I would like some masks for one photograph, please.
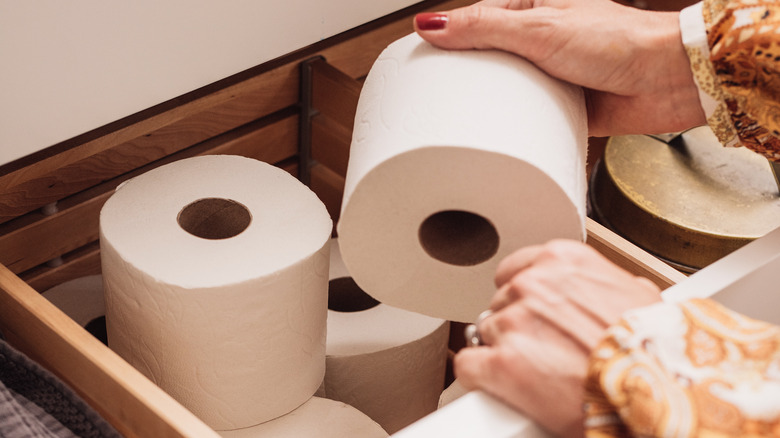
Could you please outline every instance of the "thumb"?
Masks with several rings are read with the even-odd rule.
[[[429,13],[421,13],[416,16],[414,22],[415,31],[424,39],[435,46],[446,49],[499,49],[525,56],[526,52],[534,43],[529,37],[527,30],[533,28],[524,26],[530,18],[528,14],[533,15],[533,9],[517,10],[478,5],[473,5],[445,12]]]

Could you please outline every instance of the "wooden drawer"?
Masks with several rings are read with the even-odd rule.
[[[53,372],[69,384],[92,406],[123,434],[130,437],[219,437],[215,432],[63,313],[7,268],[0,264],[0,328],[10,343]],[[664,288],[682,280],[685,276],[592,221],[588,221],[588,243],[622,266],[639,275],[647,276]]]
[[[126,437],[218,437],[216,433],[41,296],[40,292],[64,281],[99,272],[98,215],[101,207],[117,185],[131,177],[174,160],[205,154],[238,154],[270,162],[306,179],[337,220],[342,193],[354,113],[362,80],[383,47],[412,31],[412,16],[423,9],[440,10],[473,3],[469,0],[428,1],[220,82],[183,97],[99,129],[29,157],[0,167],[0,329],[9,342],[65,381]],[[685,276],[597,224],[588,221],[588,243],[635,274],[648,276],[664,289]]]

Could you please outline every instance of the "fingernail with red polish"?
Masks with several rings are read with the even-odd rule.
[[[415,19],[417,27],[420,30],[426,31],[435,30],[441,30],[445,28],[447,24],[448,20],[448,16],[446,14],[438,13],[421,13],[416,15]]]

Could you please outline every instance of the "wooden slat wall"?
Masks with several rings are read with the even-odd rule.
[[[336,222],[339,216],[355,114],[362,83],[324,61],[312,62],[312,106],[319,112],[312,120],[312,158],[315,164],[312,170],[312,189],[319,194]]]
[[[329,90],[335,79],[350,79],[346,94],[318,93],[314,99],[329,116],[316,117],[314,125],[312,187],[325,201],[332,214],[338,214],[352,120],[361,78],[367,74],[376,57],[388,44],[412,31],[412,16],[422,10],[442,10],[469,4],[475,0],[431,0],[284,58],[262,66],[233,80],[207,88],[208,93],[185,96],[129,118],[127,125],[103,131],[82,142],[23,166],[0,166],[0,262],[39,291],[73,278],[99,272],[98,215],[104,202],[121,182],[151,169],[178,159],[205,154],[238,154],[285,166],[296,174],[300,62],[318,54],[327,60],[327,74],[318,75],[315,89]]]

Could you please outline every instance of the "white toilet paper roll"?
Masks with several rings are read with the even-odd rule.
[[[357,409],[340,402],[317,397],[313,397],[303,405],[288,414],[263,424],[249,428],[218,432],[222,438],[383,438],[389,435],[379,425]]]
[[[438,409],[440,409],[445,406],[449,404],[463,396],[469,392],[456,378],[441,394],[439,398]]]
[[[64,313],[104,343],[107,343],[105,325],[105,308],[102,276],[98,274],[81,277],[59,284],[43,292],[42,296],[53,304]]]
[[[341,259],[337,239],[332,239],[331,244],[329,305],[326,353],[326,372],[321,393],[328,398],[344,402],[358,409],[380,424],[390,434],[436,410],[439,396],[444,386],[449,328],[449,322],[374,302],[370,303],[361,300],[361,295],[370,299],[352,280]]]
[[[324,375],[328,268],[328,245],[332,224],[323,203],[306,187],[283,170],[259,161],[235,156],[208,156],[180,160],[132,179],[118,189],[104,205],[100,217],[101,249],[109,346],[215,430],[248,427],[287,414],[314,394]]]
[[[358,285],[385,304],[450,320],[471,322],[486,308],[494,291],[493,274],[499,260],[518,248],[558,237],[584,240],[585,215],[587,126],[583,90],[553,79],[522,58],[501,51],[446,51],[437,49],[412,34],[390,45],[378,58],[365,81],[358,104],[338,233],[344,260]]]

